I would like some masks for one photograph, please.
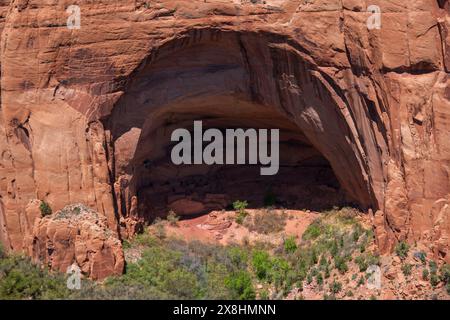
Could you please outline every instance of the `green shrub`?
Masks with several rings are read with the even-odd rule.
[[[436,274],[438,269],[438,267],[436,263],[437,262],[435,262],[432,260],[430,260],[429,263],[430,273],[432,274]]]
[[[401,269],[404,275],[406,276],[410,276],[412,272],[412,269],[413,265],[411,264],[406,263],[402,265]]]
[[[292,284],[292,280],[288,279],[288,275],[291,271],[291,268],[289,264],[286,260],[282,258],[277,257],[272,259],[271,263],[269,275],[269,281],[274,284],[276,288],[283,288],[288,290]]]
[[[328,265],[328,262],[324,253],[321,257],[319,263],[321,267],[324,267]]]
[[[430,282],[433,287],[435,287],[439,284],[440,280],[438,276],[435,274],[431,273],[430,278]]]
[[[426,253],[422,251],[421,251],[419,252],[418,252],[415,254],[422,263],[423,264],[425,265],[426,263]]]
[[[297,250],[297,246],[296,241],[294,236],[291,236],[287,238],[284,243],[284,249],[286,253],[292,253],[296,251]]]
[[[358,281],[357,285],[358,287],[365,284],[366,282],[365,278],[362,276],[361,276]]]
[[[245,271],[241,271],[233,275],[228,276],[225,280],[225,285],[231,290],[233,294],[233,298],[237,299],[246,300],[251,300],[255,299],[256,295],[253,287],[251,277],[249,273]]]
[[[422,274],[422,279],[426,281],[429,280],[429,270],[427,269],[423,269]]]
[[[228,256],[232,264],[231,268],[232,268],[233,271],[245,269],[247,268],[248,257],[248,253],[244,250],[242,248],[236,247],[230,247],[227,251]]]
[[[339,293],[342,289],[342,284],[339,282],[335,280],[334,280],[330,286],[330,291],[334,294],[335,294]]]
[[[355,263],[358,265],[360,273],[361,272],[365,272],[367,270],[368,266],[368,264],[364,256],[361,255],[355,258]]]
[[[313,279],[313,275],[310,273],[309,273],[306,279],[306,281],[308,285],[312,283]]]
[[[325,270],[324,276],[326,279],[330,277],[330,270],[328,266],[327,267]]]
[[[335,258],[337,255],[339,251],[339,249],[338,244],[336,240],[332,240],[330,251],[331,256]]]
[[[450,281],[450,264],[444,264],[441,268],[440,272],[441,276],[441,280],[446,283],[449,283]]]
[[[396,254],[402,259],[405,259],[408,255],[409,249],[409,245],[405,242],[403,241],[401,241],[396,245],[395,250]]]
[[[235,211],[241,212],[245,211],[248,206],[248,202],[246,201],[235,200],[237,201],[233,202],[233,207]]]
[[[125,238],[122,242],[122,248],[125,250],[130,249],[132,246],[130,242],[127,240]]]
[[[344,257],[338,256],[336,257],[335,258],[335,266],[336,268],[341,274],[345,274],[348,270],[348,266],[346,262],[346,258]]]
[[[319,286],[323,285],[324,280],[322,275],[320,272],[316,277],[316,281]]]
[[[323,231],[323,227],[320,221],[319,220],[315,220],[309,225],[303,234],[302,238],[305,240],[313,240],[319,237]]]
[[[336,296],[334,294],[328,295],[329,294],[324,294],[323,299],[326,300],[336,300]]]
[[[367,254],[366,259],[367,263],[369,266],[373,265],[377,265],[379,266],[381,262],[380,260],[380,256],[379,255],[369,254],[371,253]]]
[[[259,300],[269,300],[269,292],[266,290],[262,290],[259,294]]]
[[[356,218],[358,214],[358,212],[356,209],[348,207],[341,208],[337,215],[338,220],[344,224],[349,225],[356,224]]]
[[[46,270],[34,265],[29,258],[16,255],[6,257],[5,255],[0,261],[0,300],[5,299],[60,299],[69,295],[65,280],[62,275],[57,273],[51,274]]]
[[[39,208],[42,216],[47,216],[52,214],[52,210],[50,206],[47,202],[41,200]]]
[[[171,226],[177,226],[178,224],[179,218],[173,210],[170,210],[167,217],[167,220]]]
[[[267,280],[270,270],[272,265],[271,264],[270,257],[268,253],[260,250],[258,250],[253,253],[252,264],[253,268],[258,279],[263,280]]]
[[[233,203],[233,207],[235,211],[236,209],[237,215],[235,221],[239,224],[243,224],[244,221],[248,214],[246,211],[245,211],[248,205],[247,201],[243,201],[237,200]]]
[[[353,242],[357,242],[363,233],[364,230],[360,224],[356,224],[353,228],[352,238]]]

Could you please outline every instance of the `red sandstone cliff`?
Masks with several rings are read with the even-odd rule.
[[[56,211],[71,203],[83,203],[104,216],[113,233],[125,228],[130,217],[144,214],[143,177],[148,177],[142,160],[156,158],[157,148],[151,144],[165,128],[171,128],[167,114],[207,114],[222,119],[230,113],[219,101],[240,101],[249,113],[240,117],[249,123],[266,105],[293,122],[305,141],[327,159],[340,183],[354,201],[374,212],[373,219],[380,248],[386,252],[399,239],[425,242],[436,256],[450,262],[450,182],[450,98],[449,79],[450,63],[449,2],[440,0],[321,0],[315,1],[271,0],[253,2],[236,0],[142,1],[80,1],[82,28],[69,30],[66,26],[66,1],[15,0],[0,2],[1,47],[0,182],[0,240],[8,249],[26,250],[29,244],[23,239],[33,235],[32,229],[42,228],[42,219],[28,213],[35,199],[46,200]],[[369,5],[378,5],[382,12],[381,29],[368,30],[366,22],[371,14],[365,11]]]

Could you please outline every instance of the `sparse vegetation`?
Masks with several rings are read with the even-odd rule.
[[[248,205],[247,201],[244,201],[236,200],[233,204],[234,211],[235,209],[237,213],[236,220],[236,222],[239,224],[243,224],[245,219],[248,215],[248,214],[246,211],[246,209]]]
[[[435,287],[439,284],[440,280],[438,275],[431,273],[430,278],[430,284],[434,287]]]
[[[32,264],[29,259],[16,256],[7,256],[0,247],[0,298],[31,299],[57,298],[62,299],[255,299],[280,299],[287,296],[294,288],[301,292],[304,286],[309,284],[313,290],[321,290],[324,294],[324,299],[336,299],[356,296],[360,297],[361,286],[365,285],[367,277],[366,272],[371,265],[380,265],[380,258],[370,246],[373,236],[370,230],[365,230],[358,222],[352,210],[334,210],[322,215],[311,224],[300,241],[291,235],[277,245],[249,242],[245,245],[230,245],[226,246],[184,241],[172,238],[165,231],[165,226],[178,221],[175,214],[166,220],[156,219],[149,231],[123,243],[124,250],[132,252],[139,250],[138,258],[127,262],[125,275],[107,279],[101,283],[83,280],[81,290],[70,291],[66,288],[65,275],[51,273]],[[450,268],[448,264],[439,268],[435,262],[428,261],[429,267],[422,269],[422,278],[430,282],[435,288],[441,288],[442,281],[449,291]],[[404,260],[401,268],[406,277],[412,274],[413,266],[409,260]],[[240,202],[236,204],[237,215],[248,207],[246,202]],[[396,251],[407,256],[407,251],[403,247]],[[252,222],[250,217],[245,222],[246,226]]]
[[[404,241],[400,241],[399,244],[398,242],[395,248],[395,251],[398,257],[399,257],[403,260],[404,259],[408,256],[409,249],[409,245],[405,242]]]
[[[426,262],[426,253],[422,251],[418,252],[417,252],[414,254],[416,258],[417,257],[425,266]]]
[[[364,256],[361,255],[355,258],[355,263],[358,265],[359,269],[360,272],[364,272],[366,271],[368,267],[368,263]]]
[[[330,290],[333,294],[337,294],[338,293],[342,290],[342,284],[339,282],[335,280],[330,286]]]
[[[446,283],[448,283],[450,280],[450,264],[444,264],[441,269],[440,271],[441,275],[441,280]]]
[[[173,210],[170,210],[167,216],[167,220],[171,226],[177,226],[178,224],[179,218]]]
[[[291,236],[286,239],[284,243],[284,249],[286,253],[292,253],[296,251],[297,250],[297,246],[296,242],[295,237]]]
[[[154,227],[155,225],[154,232],[156,237],[161,240],[165,239],[167,236],[166,230],[164,222],[159,218],[157,218],[153,223]]]
[[[402,265],[401,269],[404,275],[408,277],[409,276],[411,275],[412,271],[412,269],[413,265],[408,263],[406,263]]]
[[[443,265],[440,272],[441,274],[441,279],[445,284],[447,293],[450,295],[450,264],[446,264],[444,265]]]
[[[47,202],[43,201],[41,201],[39,207],[41,214],[44,217],[52,214],[52,210],[50,206]]]
[[[283,230],[286,224],[287,215],[284,211],[280,214],[276,213],[273,209],[267,209],[257,213],[246,221],[245,225],[250,231],[254,231],[261,234],[266,234],[277,233]]]
[[[424,281],[428,281],[429,279],[429,270],[427,269],[423,269],[422,274],[422,278]]]
[[[303,239],[306,240],[313,240],[319,237],[323,230],[320,220],[315,220],[314,222],[310,224],[306,230],[303,235]]]

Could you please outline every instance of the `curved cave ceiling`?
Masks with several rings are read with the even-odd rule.
[[[119,211],[123,215],[131,213],[149,218],[164,215],[171,209],[182,215],[203,213],[209,210],[225,208],[236,199],[246,200],[254,207],[262,206],[270,199],[279,205],[289,208],[323,209],[352,202],[366,208],[373,203],[373,197],[367,183],[367,175],[348,116],[336,99],[339,94],[333,91],[298,49],[287,44],[287,40],[268,34],[204,31],[173,40],[164,45],[143,64],[130,81],[125,94],[116,105],[111,115],[102,121],[112,140],[112,178],[115,182]],[[259,175],[260,165],[174,165],[170,160],[170,151],[173,144],[170,140],[171,132],[178,128],[192,129],[194,120],[202,120],[204,129],[211,128],[280,128],[280,170],[276,176],[263,176]]]

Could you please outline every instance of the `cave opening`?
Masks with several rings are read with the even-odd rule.
[[[235,200],[246,200],[251,208],[275,205],[283,208],[322,210],[344,205],[351,201],[364,205],[369,197],[358,189],[364,188],[358,169],[353,171],[354,163],[350,150],[346,150],[349,138],[343,117],[338,116],[336,121],[329,116],[339,111],[322,85],[311,77],[307,62],[295,52],[286,49],[280,39],[258,34],[242,34],[235,32],[216,32],[212,30],[197,30],[169,42],[161,47],[145,61],[129,83],[128,88],[104,124],[111,138],[112,178],[115,188],[119,214],[136,215],[150,221],[156,217],[166,216],[171,209],[179,216],[192,216],[230,207]],[[280,129],[279,170],[276,175],[266,176],[260,174],[260,165],[207,165],[191,164],[175,165],[171,160],[171,135],[174,130],[182,128],[192,131],[194,120],[203,122],[204,129],[215,128],[223,131],[227,129]],[[338,135],[343,137],[337,142],[329,139]],[[317,118],[317,123],[311,123],[311,117]],[[336,169],[345,168],[337,176]]]
[[[208,114],[207,107],[211,107],[210,101],[197,113],[172,109],[172,113],[161,115],[163,125],[152,130],[142,141],[142,145],[134,158],[135,166],[133,175],[141,212],[152,212],[152,215],[163,216],[172,209],[177,215],[186,216],[195,215],[228,208],[236,200],[247,201],[250,209],[268,206],[278,206],[288,208],[322,210],[343,205],[347,199],[329,163],[318,150],[314,148],[301,131],[290,121],[269,108],[247,102],[229,101],[220,98],[213,107],[223,111],[223,115]],[[228,129],[280,129],[279,150],[280,159],[278,172],[274,175],[261,175],[261,164],[172,164],[171,151],[174,145],[170,136],[174,129],[184,128],[192,132],[193,122],[201,119],[205,130],[212,128],[224,131]],[[146,151],[144,145],[151,141],[162,141]],[[257,119],[251,116],[254,110],[259,115]],[[247,110],[247,115],[238,112],[243,108]],[[234,151],[235,156],[238,150],[236,144]],[[236,108],[234,112],[229,108]],[[249,140],[245,146],[249,147]]]

